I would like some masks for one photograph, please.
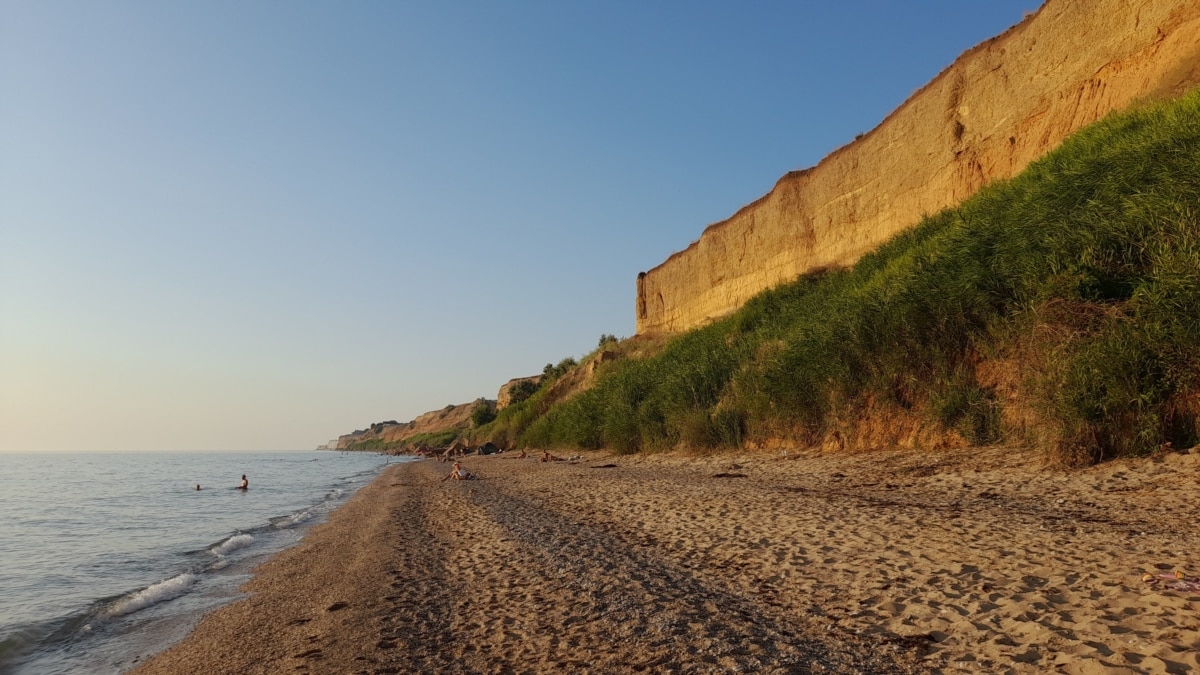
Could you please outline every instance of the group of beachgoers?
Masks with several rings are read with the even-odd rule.
[[[441,481],[452,480],[478,480],[478,476],[462,467],[461,462],[455,461],[452,469],[450,473],[442,478]],[[576,455],[569,458],[565,458],[554,455],[547,450],[544,450],[538,462],[560,462],[564,461],[573,462],[583,459],[581,455]],[[523,448],[518,454],[512,456],[512,458],[519,459],[524,459],[530,456]]]
[[[573,461],[581,458],[580,454],[572,457],[568,459],[556,456],[549,452],[544,450],[539,460],[541,462],[566,461]],[[514,457],[516,459],[524,459],[529,456],[526,450],[522,449],[519,454]]]

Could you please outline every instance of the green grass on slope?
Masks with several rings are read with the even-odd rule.
[[[460,437],[463,432],[459,429],[449,429],[438,431],[418,433],[404,440],[401,445],[413,447],[422,445],[426,445],[432,448],[442,448],[447,447]]]
[[[1076,463],[1151,451],[1161,443],[1190,444],[1196,441],[1200,358],[1200,91],[1179,100],[1110,117],[1080,132],[1011,181],[990,186],[958,208],[930,217],[846,270],[812,275],[762,294],[725,320],[678,336],[655,358],[617,362],[593,388],[520,425],[524,444],[552,446],[608,447],[628,452],[677,446],[737,446],[748,438],[781,435],[813,443],[840,424],[890,406],[980,443],[998,440],[1008,432],[1006,408],[1019,405],[1036,412],[1048,450]],[[1017,362],[1019,397],[1002,396],[980,376],[980,363]]]
[[[384,452],[398,451],[410,447],[425,445],[435,448],[447,446],[462,435],[463,429],[449,429],[440,431],[419,433],[399,441],[385,441],[381,438],[373,438],[349,444],[346,450],[359,451]]]
[[[501,447],[509,447],[532,422],[545,413],[549,406],[547,400],[550,379],[545,381],[529,398],[498,411],[496,419],[487,425],[475,431],[472,435],[476,442],[489,441]]]

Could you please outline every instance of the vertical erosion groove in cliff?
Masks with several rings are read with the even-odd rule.
[[[991,181],[1010,178],[1079,129],[1138,100],[1176,94],[1200,82],[1200,4],[1190,0],[1049,0],[1037,13],[1001,35],[972,48],[910,98],[867,135],[829,155],[812,169],[786,174],[769,193],[726,220],[707,227],[698,241],[637,278],[636,311],[637,334],[672,333],[698,326],[737,309],[757,293],[819,268],[847,265],[929,214],[957,205]]]

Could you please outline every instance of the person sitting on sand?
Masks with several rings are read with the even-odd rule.
[[[246,475],[242,474],[241,481],[237,489],[244,490],[248,490],[248,481]]]
[[[547,451],[543,451],[543,455],[540,460],[542,462],[565,461],[563,458],[556,456],[552,454]]]
[[[455,462],[452,471],[447,476],[443,477],[442,482],[448,479],[459,480],[473,480],[477,478],[475,475],[463,468],[459,462]]]

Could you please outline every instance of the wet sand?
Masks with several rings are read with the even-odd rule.
[[[669,455],[619,457],[587,452],[580,461],[545,463],[504,455],[463,460],[482,480],[439,482],[450,466],[428,460],[391,467],[290,550],[264,564],[244,589],[250,596],[208,615],[187,639],[136,669],[135,673],[686,672],[978,672],[1151,673],[1200,671],[1200,591],[1174,590],[1142,581],[1145,574],[1200,572],[1200,453],[1112,463],[1075,473],[1042,469],[1034,457],[1009,448],[920,453],[904,451],[846,455],[749,453],[708,457]]]

